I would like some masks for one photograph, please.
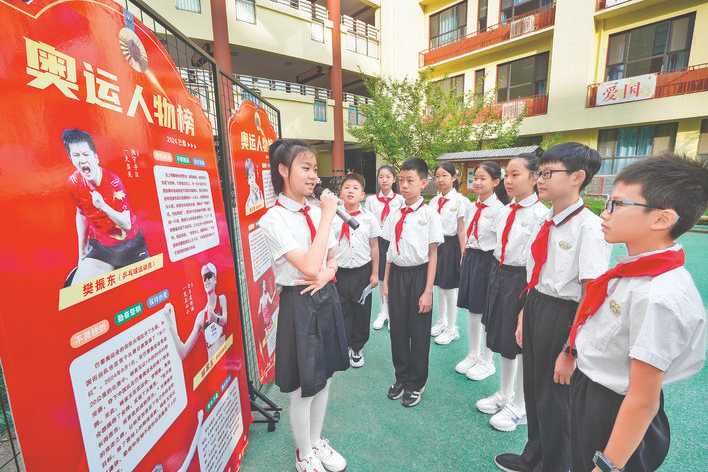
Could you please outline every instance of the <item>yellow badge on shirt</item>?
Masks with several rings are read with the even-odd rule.
[[[610,309],[614,315],[619,315],[621,311],[621,307],[620,306],[616,301],[612,300],[611,300],[609,306],[610,304]]]
[[[569,250],[572,248],[572,244],[566,241],[561,241],[558,243],[560,248],[564,250]]]

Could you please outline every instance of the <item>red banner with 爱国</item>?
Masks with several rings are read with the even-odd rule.
[[[217,471],[238,470],[251,421],[236,280],[210,122],[196,100],[190,96],[159,37],[112,0],[15,1],[0,0],[0,77],[3,138],[0,142],[2,204],[5,229],[0,247],[0,281],[4,295],[0,311],[0,355],[24,461],[29,471],[77,471]]]

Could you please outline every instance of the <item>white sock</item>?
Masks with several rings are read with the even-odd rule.
[[[479,315],[480,319],[480,329],[481,333],[480,338],[480,342],[479,357],[480,361],[489,364],[493,364],[493,352],[487,347],[486,342],[486,330],[484,326],[481,322],[481,315]]]
[[[447,290],[444,290],[444,296],[447,298],[446,303],[447,312],[446,310],[447,328],[449,330],[457,330],[457,316],[458,312],[457,301],[458,289],[451,289]]]
[[[477,314],[468,312],[468,346],[469,348],[468,357],[475,358],[479,357],[481,344],[480,343],[480,337],[482,333],[481,314]]]
[[[317,443],[321,438],[328,401],[330,382],[330,380],[328,380],[325,387],[313,397],[310,415],[310,440],[313,445]]]
[[[313,397],[302,398],[301,393],[301,389],[298,389],[290,394],[290,403],[289,414],[293,435],[295,445],[299,452],[299,457],[302,459],[312,453],[312,446],[310,434],[311,414],[311,406],[313,401]]]
[[[445,324],[446,320],[446,311],[447,301],[445,295],[445,290],[438,287],[434,287],[437,292],[438,304],[438,314],[436,320],[434,324]]]
[[[380,313],[383,314],[386,319],[388,319],[389,315],[388,314],[388,297],[384,296],[382,291],[380,291]],[[379,287],[381,287],[383,282],[380,282]]]
[[[521,411],[525,412],[525,401],[523,383],[523,362],[522,355],[520,354],[516,356],[517,367],[514,384],[514,394],[513,405]]]
[[[501,394],[507,399],[512,399],[514,392],[514,380],[517,364],[516,359],[512,360],[506,358],[502,356],[501,359]]]

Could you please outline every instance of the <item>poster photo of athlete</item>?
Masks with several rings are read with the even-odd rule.
[[[65,282],[65,287],[86,281],[147,258],[149,255],[143,234],[138,225],[136,215],[130,208],[126,189],[120,177],[111,171],[101,166],[99,156],[93,138],[88,132],[78,129],[65,129],[62,134],[63,145],[75,169],[68,181],[69,191],[76,208],[75,220],[78,250],[76,268],[71,271]]]
[[[249,188],[249,195],[246,204],[246,216],[264,207],[264,200],[263,193],[257,179],[256,169],[253,160],[247,159],[245,162],[245,166]]]

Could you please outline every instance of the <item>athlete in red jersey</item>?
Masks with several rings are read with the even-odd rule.
[[[64,130],[62,137],[65,148],[76,170],[69,178],[70,193],[76,205],[76,223],[78,246],[78,263],[76,271],[71,280],[71,284],[79,283],[149,257],[143,236],[137,225],[136,216],[130,209],[125,188],[119,177],[110,171],[101,167],[93,140],[89,134],[77,129]]]

